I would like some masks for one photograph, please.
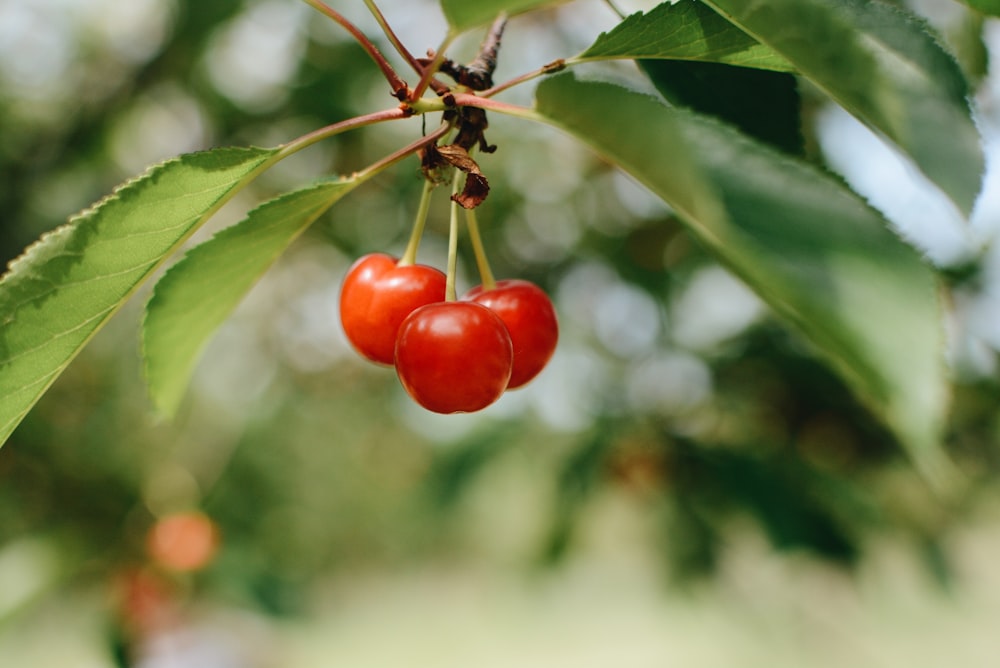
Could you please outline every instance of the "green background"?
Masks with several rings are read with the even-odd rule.
[[[662,203],[558,131],[491,114],[487,138],[500,149],[479,161],[493,188],[479,215],[497,276],[530,278],[553,294],[563,327],[559,352],[542,378],[481,414],[446,418],[424,413],[405,397],[391,371],[364,364],[346,347],[336,317],[337,284],[352,260],[365,252],[402,250],[422,186],[415,161],[403,163],[346,196],[290,249],[213,339],[173,422],[158,421],[144,392],[136,334],[147,287],[86,348],[0,451],[0,664],[110,666],[132,647],[118,613],[121,575],[146,566],[143,539],[155,517],[197,506],[217,521],[223,540],[217,561],[195,576],[172,577],[185,636],[204,651],[247,653],[246,666],[480,665],[891,666],[987,665],[1000,599],[995,567],[998,386],[989,336],[958,338],[951,362],[958,378],[946,446],[968,477],[957,499],[935,499],[891,437],[836,377],[737,280],[713,262]],[[130,2],[0,2],[0,157],[0,254],[5,260],[151,163],[188,151],[224,145],[272,146],[320,126],[394,104],[374,65],[336,27],[298,2]],[[240,194],[197,238],[232,223],[262,200],[329,174],[353,172],[414,139],[422,130],[418,119],[346,134],[296,156]],[[500,57],[499,81],[584,49],[616,19],[600,2],[512,19]],[[945,274],[965,324],[989,316],[990,270],[988,247],[982,258],[949,266]],[[965,13],[939,17],[979,92],[986,128],[995,84],[985,78],[978,18]],[[382,9],[414,52],[438,46],[445,19],[431,3],[385,2]],[[436,198],[420,260],[442,266],[447,207]],[[804,125],[792,143],[821,163],[815,120],[820,98],[803,89]],[[373,36],[378,30],[358,2],[335,5]],[[474,33],[454,47],[458,59],[471,58],[480,37]],[[463,243],[462,286],[475,283],[471,256]],[[531,92],[518,90],[503,99],[528,104]],[[629,67],[613,76],[642,77]]]

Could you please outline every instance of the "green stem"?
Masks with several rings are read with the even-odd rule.
[[[456,283],[458,248],[458,235],[459,231],[458,216],[459,204],[452,199],[450,209],[449,239],[447,264],[445,301],[457,301]],[[455,168],[452,187],[452,197],[458,194],[461,174],[459,170]]]
[[[425,226],[429,209],[431,198],[431,194],[436,185],[428,179],[425,179],[417,212],[414,223],[408,243],[404,253],[398,262],[396,266],[407,266],[415,263],[419,246]]]
[[[367,7],[397,52],[410,66],[420,76],[423,72],[423,67],[404,45],[389,25],[381,11],[373,0],[364,0]]]
[[[446,35],[438,49],[435,53],[432,61],[424,70],[420,80],[415,88],[410,93],[409,100],[412,101],[418,100],[426,90],[434,76],[437,72],[445,58],[445,53],[447,49],[456,36],[453,32],[449,31]]]
[[[620,19],[624,20],[626,17],[625,13],[617,6],[613,0],[605,0],[605,2],[610,8],[613,12],[617,14]]]
[[[466,209],[466,219],[470,238],[482,285],[485,290],[493,290],[496,286],[496,282],[487,257],[480,233],[475,209]]]
[[[454,93],[455,106],[470,106],[498,112],[504,114],[528,120],[536,121],[545,123],[550,122],[532,109],[499,101],[493,99],[467,93]]]
[[[438,97],[426,97],[414,100],[406,103],[407,107],[415,114],[424,114],[445,111],[448,107],[442,98]]]

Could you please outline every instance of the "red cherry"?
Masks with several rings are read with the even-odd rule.
[[[551,301],[544,291],[533,283],[523,280],[511,279],[498,281],[494,289],[486,290],[481,286],[477,286],[464,295],[462,299],[482,304],[497,314],[507,327],[513,344],[514,356],[513,367],[508,389],[518,388],[532,380],[545,366],[553,355],[558,339],[558,325],[556,315]]]
[[[415,401],[428,410],[441,413],[473,412],[486,407],[498,399],[507,387],[512,367],[513,351],[511,339],[501,319],[486,307],[469,301],[438,302],[421,307],[409,315],[400,327],[395,351],[396,369],[402,385]]]
[[[161,518],[152,526],[147,535],[147,550],[152,559],[168,569],[179,571],[192,571],[201,569],[213,559],[219,546],[219,534],[217,526],[210,518],[199,512],[180,512]]]
[[[359,258],[349,270],[344,280],[340,295],[340,315],[342,326],[349,341],[359,353],[371,361],[392,365],[397,332],[400,325],[411,312],[420,306],[444,300],[446,279],[445,274],[434,268],[423,265],[398,266],[396,259],[386,254],[376,253]]]

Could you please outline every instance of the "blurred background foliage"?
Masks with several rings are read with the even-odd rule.
[[[798,665],[819,636],[828,653],[809,651],[808,665],[941,665],[931,653],[906,654],[905,631],[940,629],[943,620],[911,592],[978,592],[983,598],[947,618],[967,665],[977,665],[985,622],[955,622],[970,610],[998,615],[988,536],[996,527],[1000,383],[994,365],[1000,330],[995,234],[998,190],[991,173],[972,224],[910,225],[927,188],[897,176],[891,151],[790,77],[660,62],[647,69],[667,97],[731,120],[758,137],[840,171],[941,267],[949,306],[950,362],[957,378],[948,447],[965,479],[950,499],[932,495],[887,433],[757,298],[698,247],[662,203],[561,134],[494,116],[487,138],[500,149],[480,162],[493,188],[479,215],[497,275],[532,279],[553,294],[562,322],[560,349],[543,377],[478,415],[444,417],[427,414],[408,401],[391,371],[365,364],[347,348],[336,317],[339,281],[354,257],[371,251],[401,251],[421,188],[417,164],[407,162],[339,203],[265,278],[211,343],[178,420],[157,421],[144,394],[136,339],[144,291],[89,345],[0,451],[0,663],[7,665],[285,666],[337,656],[348,665],[469,665],[511,665],[587,665],[574,650],[589,647],[595,665],[665,665],[663,657],[686,657],[679,666],[731,665],[735,655],[768,665]],[[0,0],[0,252],[5,260],[154,161],[214,145],[277,144],[322,125],[393,104],[386,85],[360,48],[336,27],[295,0],[47,0],[29,3]],[[278,167],[223,210],[196,241],[238,218],[258,201],[321,176],[357,170],[416,137],[422,122],[415,119],[337,137]],[[584,48],[616,19],[602,2],[581,2],[511,20],[501,53],[498,82]],[[949,0],[913,2],[947,37],[977,89],[979,120],[990,152],[997,123],[997,85],[986,64],[999,27]],[[190,510],[209,516],[217,551],[203,568],[173,568],[150,548],[149,531],[166,517]],[[437,45],[445,27],[434,2],[386,0],[382,9],[414,53]],[[444,264],[444,196],[434,206],[421,261]],[[360,2],[335,5],[391,52]],[[454,49],[458,59],[470,59],[481,36],[471,35]],[[626,648],[600,659],[601,636]],[[886,574],[907,573],[900,588],[886,590]],[[506,98],[527,104],[531,91],[513,90]],[[461,285],[476,282],[466,255]],[[729,653],[716,653],[718,633],[729,638]],[[613,75],[638,78],[638,69],[617,67]],[[630,12],[656,3],[620,3]]]

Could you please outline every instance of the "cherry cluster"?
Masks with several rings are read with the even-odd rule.
[[[340,294],[340,317],[347,339],[363,357],[376,363],[394,366],[403,387],[415,401],[428,410],[439,413],[477,412],[495,402],[507,390],[524,386],[542,370],[553,355],[558,337],[557,319],[550,299],[539,287],[525,280],[494,280],[486,258],[474,211],[488,195],[489,184],[471,153],[493,153],[497,147],[486,142],[487,112],[479,107],[488,97],[468,94],[494,88],[492,78],[507,16],[502,13],[492,25],[477,57],[467,65],[456,64],[439,52],[429,52],[426,59],[414,59],[393,35],[372,2],[368,4],[398,50],[422,77],[414,90],[397,76],[372,43],[336,12],[318,0],[306,0],[350,31],[381,67],[401,105],[398,116],[415,114],[423,91],[429,88],[438,94],[444,108],[441,130],[426,137],[418,150],[425,185],[407,248],[400,258],[377,252],[358,259],[347,272]],[[452,179],[451,211],[447,273],[415,261],[425,222],[432,189]],[[465,209],[469,234],[483,283],[459,298],[455,289],[459,208]],[[434,77],[438,72],[454,79],[455,86],[448,86]],[[437,143],[447,135],[451,143]]]
[[[557,319],[551,301],[541,288],[525,280],[486,281],[457,299],[446,299],[446,274],[430,266],[404,262],[386,254],[376,253],[359,258],[346,274],[340,297],[340,317],[347,339],[362,356],[376,363],[394,365],[403,387],[416,402],[437,414],[479,411],[497,400],[506,390],[524,386],[542,370],[552,356],[558,337]]]

